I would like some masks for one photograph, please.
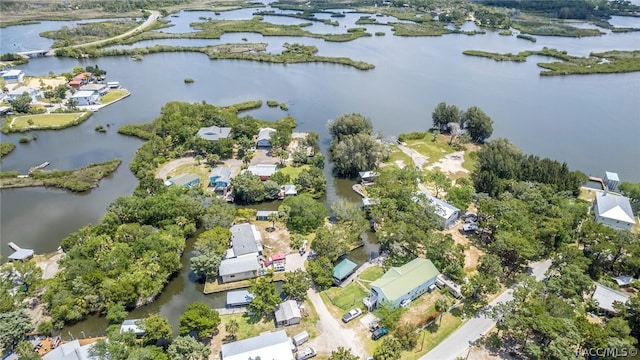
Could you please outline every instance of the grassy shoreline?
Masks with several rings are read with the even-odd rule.
[[[543,48],[543,50],[536,50],[524,51],[517,54],[508,53],[504,54],[475,50],[464,50],[463,55],[489,58],[498,61],[507,61],[524,62],[530,55],[548,56],[558,59],[559,61],[548,63],[538,63],[537,65],[543,69],[539,74],[543,76],[587,74],[601,74],[624,73],[640,71],[640,51],[609,51],[601,53],[591,53],[589,57],[578,57],[569,55],[564,51],[560,51],[555,49]]]
[[[64,189],[74,192],[83,192],[89,190],[98,186],[101,179],[110,175],[121,165],[122,160],[117,158],[106,162],[98,163],[93,163],[78,169],[68,170],[56,170],[50,171],[38,170],[34,171],[26,177],[16,172],[0,172],[0,189],[10,188],[31,187],[52,187]]]
[[[33,130],[59,130],[78,125],[87,120],[93,114],[89,110],[88,112],[72,113],[57,113],[17,116],[5,122],[2,127],[2,132],[6,133],[25,132]]]

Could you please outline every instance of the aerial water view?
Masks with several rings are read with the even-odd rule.
[[[0,9],[0,359],[221,360],[402,360],[640,359],[640,0],[1,0]]]

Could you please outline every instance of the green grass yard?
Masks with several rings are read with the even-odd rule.
[[[284,174],[289,175],[291,181],[295,180],[303,170],[307,170],[311,167],[308,165],[304,165],[299,167],[287,166],[278,170],[280,172]]]
[[[10,126],[12,130],[21,131],[19,130],[34,129],[61,128],[68,126],[81,117],[85,112],[80,113],[61,113],[43,114],[20,116],[16,117],[11,121]]]
[[[327,290],[322,293],[330,303],[341,310],[348,311],[356,307],[363,307],[362,299],[369,294],[358,284],[353,282],[343,288],[339,287],[333,287]]]
[[[106,94],[101,98],[100,102],[105,105],[118,100],[129,95],[129,91],[125,89],[112,89]]]

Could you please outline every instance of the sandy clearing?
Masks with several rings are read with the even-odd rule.
[[[157,172],[156,177],[160,179],[165,180],[170,172],[178,167],[182,165],[194,163],[195,159],[192,157],[186,157],[171,161],[163,165]]]
[[[428,166],[426,170],[432,170],[438,167],[444,174],[466,173],[470,172],[462,166],[464,159],[464,151],[459,151],[446,155],[435,163]]]
[[[32,77],[28,78],[28,82],[24,85],[28,87],[41,88],[48,86],[54,88],[60,85],[65,85],[67,82],[64,77],[59,76],[54,78],[36,77]]]
[[[477,267],[479,263],[479,257],[483,255],[483,252],[472,244],[468,238],[460,232],[460,231],[464,223],[458,222],[456,225],[442,232],[446,234],[451,234],[454,240],[455,244],[460,244],[469,248],[464,251],[465,258],[464,263],[464,271],[474,271]]]
[[[58,271],[59,267],[58,261],[63,257],[64,253],[61,248],[57,252],[49,254],[42,255],[38,255],[34,257],[37,266],[41,268],[43,272],[42,278],[46,280],[53,278]]]

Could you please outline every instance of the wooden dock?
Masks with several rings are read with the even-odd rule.
[[[32,167],[29,171],[29,173],[31,173],[38,170],[41,170],[50,165],[50,162],[46,161],[36,166]]]
[[[248,312],[246,307],[231,307],[229,308],[219,308],[215,309],[219,314],[220,315],[229,315]]]

